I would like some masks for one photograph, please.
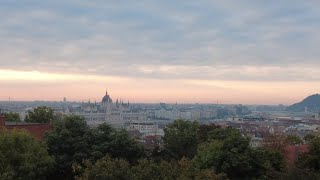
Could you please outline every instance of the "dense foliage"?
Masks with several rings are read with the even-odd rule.
[[[303,144],[303,140],[298,136],[296,135],[289,135],[286,137],[289,144],[292,145],[298,145]]]
[[[272,150],[276,150],[284,154],[286,153],[285,151],[285,147],[289,144],[289,140],[286,135],[280,134],[275,134],[265,137],[262,146],[267,149]]]
[[[282,171],[284,168],[284,159],[279,151],[270,151],[266,149],[253,149],[249,144],[250,141],[248,137],[242,135],[238,130],[231,128],[217,128],[208,133],[208,140],[199,146],[198,152],[196,156],[193,160],[196,166],[202,169],[212,169],[218,173],[226,173],[229,178],[246,179],[256,177],[265,177],[272,176],[273,171]]]
[[[197,137],[197,131],[199,127],[199,123],[195,121],[194,121],[177,120],[172,123],[166,126],[164,130],[165,134],[163,138],[164,142],[164,146],[168,151],[172,157],[178,160],[182,158],[183,157],[193,158],[196,153],[197,149],[198,142]]]
[[[13,122],[21,122],[21,119],[19,113],[8,112],[0,114],[3,115],[6,121]]]
[[[45,179],[48,174],[53,170],[54,164],[54,160],[49,155],[46,147],[43,143],[39,142],[26,132],[22,131],[14,130],[10,131],[1,129],[0,132],[0,179],[12,180],[19,179]]]
[[[26,122],[39,123],[49,123],[56,119],[56,117],[53,109],[45,106],[39,106],[41,107],[34,108],[34,110],[33,111],[29,111],[28,114],[25,119]]]
[[[304,169],[314,172],[320,173],[320,137],[318,136],[317,136],[312,139],[310,145],[309,150],[308,152],[301,155],[298,162],[298,166]]]
[[[60,120],[56,120],[53,124],[53,131],[47,134],[45,138],[49,147],[48,152],[53,156],[57,163],[57,173],[67,175],[65,176],[70,176],[72,171],[72,165],[76,163],[82,164],[83,160],[88,160],[95,161],[103,157],[108,154],[113,157],[123,158],[132,162],[136,160],[143,155],[143,151],[141,147],[138,146],[136,142],[129,138],[128,134],[123,130],[116,130],[105,124],[100,125],[96,128],[90,128],[82,117],[76,116],[67,116]]]
[[[114,159],[107,156],[97,161],[96,164],[86,163],[86,167],[81,175],[75,178],[79,180],[111,179],[134,180],[148,180],[179,179],[184,180],[193,179],[198,180],[217,179],[221,179],[224,177],[221,175],[216,175],[213,171],[209,170],[201,170],[195,168],[190,160],[184,158],[179,161],[170,161],[172,162],[163,161],[156,163],[152,161],[145,159],[139,160],[137,164],[131,165],[125,160],[116,158]],[[81,169],[80,165],[74,169],[77,170]]]
[[[197,131],[197,136],[199,145],[201,143],[203,143],[207,141],[209,137],[209,133],[214,130],[222,127],[219,126],[214,124],[204,125],[205,124],[201,125],[200,125]]]
[[[113,129],[110,125],[102,124],[96,127],[89,127],[83,117],[75,116],[68,116],[57,118],[51,115],[52,111],[42,111],[41,108],[34,111],[35,116],[29,117],[40,117],[45,112],[44,117],[52,123],[53,127],[52,131],[46,134],[44,143],[36,141],[25,132],[13,130],[14,131],[0,130],[0,179],[57,179],[77,179],[81,180],[94,179],[131,179],[135,180],[146,179],[156,180],[161,179],[259,179],[318,179],[320,169],[320,137],[316,134],[307,135],[303,140],[296,136],[287,136],[276,134],[267,137],[261,148],[254,148],[250,146],[250,138],[242,134],[237,130],[230,127],[226,128],[211,124],[207,125],[201,125],[195,121],[176,120],[166,126],[163,141],[163,146],[159,146],[150,153],[145,153],[142,148],[135,140],[130,138],[124,129]],[[301,155],[295,167],[287,168],[284,159],[286,145],[299,145],[305,142],[310,142],[309,151]]]

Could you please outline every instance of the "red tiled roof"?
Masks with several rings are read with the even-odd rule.
[[[2,127],[10,130],[14,129],[18,129],[27,131],[28,132],[34,136],[35,136],[35,138],[39,140],[43,140],[45,133],[52,130],[52,125],[50,124],[45,124],[29,123],[31,124],[26,123],[22,123],[6,124],[5,120],[3,116],[0,116],[0,131]]]

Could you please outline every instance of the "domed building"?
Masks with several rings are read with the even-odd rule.
[[[112,100],[109,95],[106,89],[106,93],[102,100],[102,104],[104,105],[112,103]]]
[[[91,125],[95,125],[103,123],[108,123],[116,127],[119,127],[124,125],[124,123],[129,122],[133,120],[138,121],[145,121],[146,119],[146,113],[142,112],[138,112],[132,111],[128,100],[128,103],[124,103],[122,99],[118,100],[118,98],[114,104],[110,96],[107,91],[106,92],[106,93],[102,99],[101,103],[91,103],[90,100],[86,103],[82,103],[80,107],[72,112],[70,113],[84,117],[88,124]]]

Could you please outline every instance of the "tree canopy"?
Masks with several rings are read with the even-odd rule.
[[[53,109],[45,106],[40,106],[36,108],[35,107],[33,111],[29,111],[28,114],[25,119],[26,122],[39,123],[49,123],[56,119],[56,117]]]
[[[169,162],[161,160],[158,164],[151,160],[143,159],[139,160],[136,164],[130,165],[125,159],[111,158],[109,155],[97,161],[95,164],[87,162],[86,167],[83,171],[80,166],[76,166],[74,170],[79,170],[83,172],[75,178],[78,180],[97,179],[111,179],[134,180],[159,180],[168,179],[172,180],[177,179],[186,180],[191,179],[200,180],[213,179],[211,180],[219,179],[219,177],[224,177],[221,175],[217,175],[212,171],[208,169],[204,170],[196,169],[188,159],[184,158],[179,161],[173,161]]]
[[[31,135],[24,131],[16,130],[0,130],[0,179],[45,179],[48,174],[53,170],[54,165],[54,161],[49,155],[47,151],[47,147],[42,143],[34,139]]]
[[[4,116],[4,117],[6,121],[15,122],[20,122],[21,120],[19,113],[7,112],[1,114]]]
[[[320,137],[318,136],[317,136],[313,138],[310,143],[309,151],[305,153],[300,156],[297,163],[298,167],[315,172],[319,173],[320,171]]]
[[[277,151],[270,151],[266,149],[255,149],[251,148],[249,143],[251,139],[241,134],[238,130],[231,128],[216,128],[209,132],[207,142],[203,143],[199,146],[198,152],[193,161],[196,166],[201,169],[208,169],[212,168],[215,172],[220,173],[226,173],[231,180],[235,178],[239,179],[243,179],[257,177],[261,177],[268,176],[268,172],[281,171],[284,169],[284,161],[283,157],[281,153]]]
[[[305,135],[303,139],[306,143],[311,143],[314,138],[317,137],[317,134],[313,133],[308,133],[310,134]]]
[[[53,130],[49,133],[46,134],[45,138],[48,145],[48,151],[54,158],[57,163],[57,168],[58,172],[63,174],[71,172],[71,167],[73,163],[82,162],[82,160],[88,158],[89,150],[89,146],[88,141],[86,135],[89,130],[89,128],[83,118],[76,116],[68,116],[63,119],[55,121],[53,124]]]
[[[207,124],[203,124],[199,126],[197,134],[198,139],[198,143],[202,143],[207,141],[208,139],[209,133],[214,130],[218,128],[222,128],[219,126],[214,124],[210,124],[206,125]]]
[[[287,138],[288,143],[291,145],[298,145],[303,144],[303,141],[299,136],[295,135],[288,135]]]
[[[103,157],[108,154],[113,157],[122,158],[133,162],[143,155],[143,149],[133,140],[132,140],[124,130],[117,130],[106,124],[99,125],[97,128],[90,128],[82,117],[76,116],[67,116],[60,120],[56,120],[53,124],[53,130],[45,136],[49,148],[48,151],[53,156],[57,163],[58,172],[62,174],[70,174],[72,165],[75,164],[81,164],[85,160],[95,161]]]
[[[203,125],[193,121],[177,120],[167,125],[165,129],[164,146],[160,146],[147,156],[140,145],[134,140],[130,138],[124,129],[115,129],[107,124],[102,124],[96,127],[89,127],[83,117],[71,115],[56,119],[52,121],[53,129],[45,135],[45,143],[38,142],[25,131],[14,131],[0,130],[0,179],[44,179],[48,176],[52,179],[98,179],[131,179],[135,180],[146,179],[156,180],[163,179],[223,179],[227,178],[234,179],[290,179],[298,177],[305,178],[318,178],[320,169],[320,137],[315,133],[307,139],[310,144],[309,151],[300,156],[297,169],[285,172],[284,147],[289,144],[300,145],[302,140],[294,136],[275,135],[267,137],[261,148],[254,148],[250,146],[250,138],[236,129],[229,127],[225,128],[211,124]]]
[[[107,154],[113,157],[122,158],[126,159],[130,162],[133,162],[144,155],[143,148],[137,144],[137,142],[130,138],[127,132],[123,129],[118,130],[113,128],[107,124],[102,124],[95,128],[91,128],[89,136],[89,143],[91,148],[90,151],[90,157],[95,160],[99,159],[103,157]]]
[[[277,150],[283,154],[287,153],[285,151],[285,147],[290,144],[289,140],[286,135],[282,134],[273,134],[264,138],[262,145],[265,148],[271,150]]]
[[[199,123],[195,121],[194,121],[177,120],[172,123],[167,125],[164,130],[165,134],[163,138],[164,142],[164,146],[167,151],[176,159],[178,160],[182,158],[183,157],[193,158],[196,153],[197,149],[198,142],[197,137],[197,132],[199,127]]]

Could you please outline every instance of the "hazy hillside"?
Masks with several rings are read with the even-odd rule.
[[[299,112],[305,111],[305,107],[309,108],[308,109],[308,111],[315,112],[319,112],[320,110],[320,96],[319,94],[315,94],[308,97],[301,102],[294,104],[288,107],[289,112],[290,111],[294,111]]]

